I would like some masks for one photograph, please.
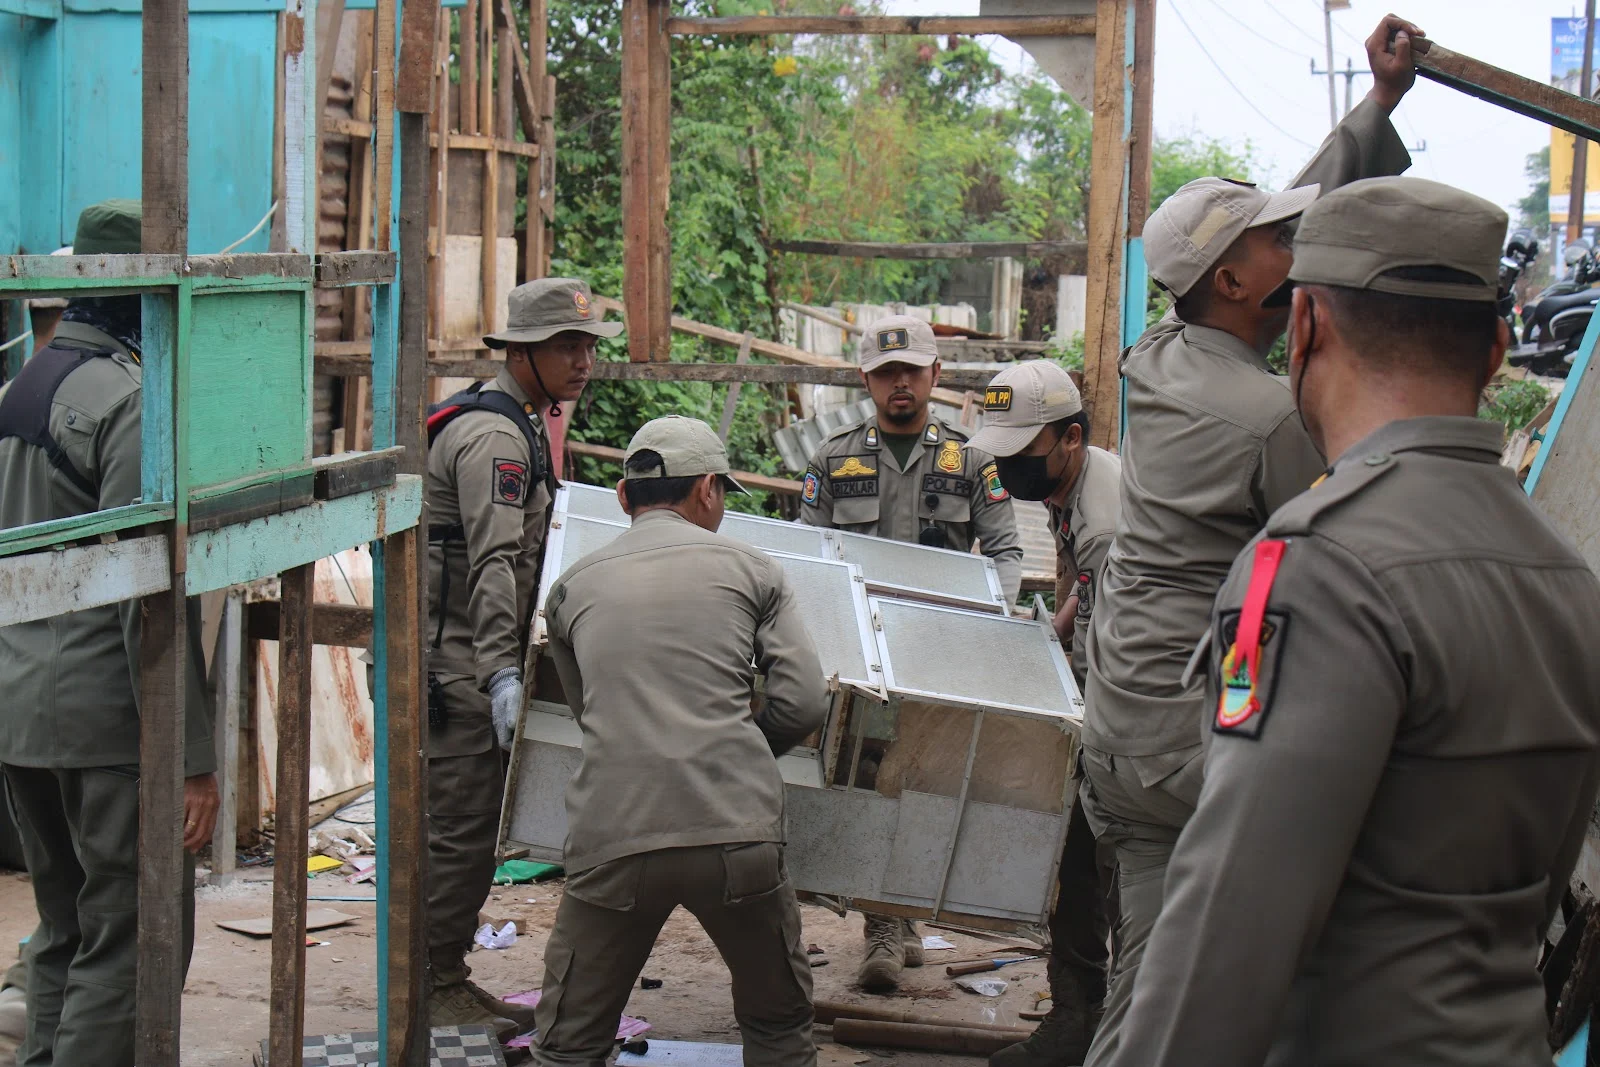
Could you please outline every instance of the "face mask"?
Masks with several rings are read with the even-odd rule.
[[[1025,456],[997,457],[995,461],[1001,483],[1012,496],[1025,501],[1043,501],[1056,491],[1058,479],[1050,470],[1050,455],[1055,454],[1053,449],[1050,454],[1042,456]]]

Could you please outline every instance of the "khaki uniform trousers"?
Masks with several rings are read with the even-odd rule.
[[[488,699],[470,678],[452,677],[443,684],[441,695],[449,720],[443,728],[430,730],[430,747],[453,752],[484,745],[438,744],[440,735],[463,731],[465,716],[481,714],[483,729],[488,730],[486,748],[471,754],[430,755],[428,769],[429,862],[425,878],[426,885],[429,956],[435,984],[446,984],[465,978],[464,959],[472,945],[480,911],[490,891],[496,866],[496,849],[504,785],[504,766],[501,750],[494,744]]]
[[[1097,840],[1085,814],[1082,794],[1086,791],[1080,782],[1065,838],[1058,873],[1058,895],[1050,917],[1051,948],[1048,967],[1090,1013],[1100,1006],[1107,993],[1108,938],[1117,916],[1116,872],[1113,845]]]
[[[28,945],[27,1036],[17,1057],[20,1067],[132,1066],[134,1058],[137,921],[139,776],[137,766],[47,770],[4,765],[0,770],[20,832],[24,854],[34,889],[39,924]],[[183,943],[173,949],[182,952],[185,970],[192,954],[194,897],[191,857],[185,866]]]
[[[735,1015],[742,1034],[745,1067],[815,1067],[811,971],[802,940],[799,910],[784,867],[782,845],[764,842],[662,850],[622,858],[570,876],[546,950],[543,994],[536,1011],[539,1036],[534,1061],[544,1067],[602,1067],[610,1054],[621,1014],[665,921],[680,904],[696,917],[714,943],[731,973]]]
[[[1084,781],[1080,789],[1080,805],[1101,846],[1110,845],[1115,855],[1118,914],[1112,940],[1112,967],[1104,1015],[1084,1064],[1104,1063],[1116,1049],[1119,1029],[1129,1009],[1138,967],[1161,909],[1167,865],[1183,827],[1194,812],[1201,785],[1203,755],[1200,746],[1177,753],[1135,757],[1116,756],[1085,746],[1082,750]]]

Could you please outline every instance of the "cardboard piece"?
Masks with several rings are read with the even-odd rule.
[[[270,937],[272,932],[272,920],[270,916],[231,920],[222,920],[215,923],[221,928],[255,937]],[[306,929],[310,931],[337,926],[354,921],[359,917],[330,909],[320,908],[307,911]]]

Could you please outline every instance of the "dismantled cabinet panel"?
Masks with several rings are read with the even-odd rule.
[[[838,548],[838,557],[861,567],[871,593],[999,613],[1005,612],[1004,597],[994,562],[979,554],[935,548],[844,531],[828,531]]]

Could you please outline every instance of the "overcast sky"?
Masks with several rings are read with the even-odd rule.
[[[1160,136],[1195,132],[1253,146],[1263,168],[1258,178],[1276,188],[1293,176],[1328,130],[1327,80],[1308,73],[1313,56],[1320,71],[1326,64],[1321,0],[1158,0],[1154,122]],[[1426,143],[1426,151],[1414,152],[1413,175],[1449,182],[1510,208],[1529,188],[1523,170],[1525,156],[1549,143],[1549,127],[1421,79],[1394,116],[1397,129],[1410,147]],[[1443,46],[1547,83],[1550,75],[1550,18],[1582,14],[1582,5],[1562,0],[1352,0],[1351,9],[1334,13],[1335,68],[1344,69],[1347,56],[1365,67],[1364,39],[1390,9],[1416,23]],[[977,14],[979,0],[886,0],[886,11],[899,14]],[[1020,46],[992,37],[997,54],[1013,68],[1022,62]],[[1354,96],[1358,101],[1372,81],[1358,76]],[[1339,106],[1342,112],[1344,78],[1338,79]]]

